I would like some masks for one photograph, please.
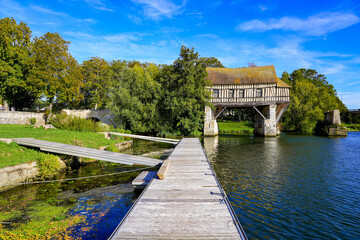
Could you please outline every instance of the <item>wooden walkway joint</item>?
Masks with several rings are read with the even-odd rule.
[[[166,177],[162,180],[155,178],[150,182],[133,206],[121,222],[110,238],[111,239],[243,239],[247,239],[243,230],[205,154],[200,142],[198,138],[186,138],[181,140],[167,160],[171,164],[167,166]]]

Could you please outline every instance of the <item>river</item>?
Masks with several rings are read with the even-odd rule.
[[[348,137],[333,138],[284,134],[278,137],[268,138],[245,136],[222,136],[214,138],[204,138],[204,147],[219,179],[249,239],[360,239],[360,132],[350,132]],[[43,230],[42,225],[59,224],[74,216],[81,216],[81,221],[72,221],[66,233],[71,237],[85,239],[107,239],[130,208],[138,195],[134,193],[130,182],[139,172],[128,173],[97,178],[22,186],[0,193],[0,222],[4,223],[0,232],[0,236],[13,236],[10,234],[49,234],[52,230]],[[59,176],[58,178],[70,178],[112,173],[133,170],[134,167],[109,163],[97,162]],[[156,144],[143,141],[135,141],[135,147],[125,152],[132,154],[140,154],[162,150],[169,148],[170,144]],[[15,237],[9,239],[30,239]]]
[[[284,134],[278,137],[268,138],[241,136],[223,136],[216,138],[204,138],[204,145],[210,160],[220,180],[249,239],[360,239],[360,132],[349,132],[348,137],[341,137],[333,138]]]

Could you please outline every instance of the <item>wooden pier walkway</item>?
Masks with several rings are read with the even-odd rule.
[[[247,239],[243,230],[205,154],[200,142],[198,138],[187,138],[182,139],[168,159],[169,163],[164,180],[155,178],[151,181],[128,213],[121,222],[110,238],[111,239]]]
[[[176,145],[181,140],[175,139],[163,138],[155,137],[145,136],[130,134],[121,133],[113,132],[109,132],[110,135],[116,135],[126,137],[135,138],[144,140],[148,140],[152,141],[168,143]]]
[[[132,155],[113,152],[83,147],[72,145],[53,142],[41,140],[30,138],[17,138],[13,139],[17,144],[30,147],[34,147],[39,148],[43,151],[74,156],[94,159],[124,164],[130,165],[137,164],[149,166],[156,166],[163,163],[162,160],[144,157]]]

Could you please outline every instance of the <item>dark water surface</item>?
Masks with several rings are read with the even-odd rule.
[[[360,239],[360,132],[350,132],[348,137],[329,138],[325,137],[290,135],[281,135],[280,137],[266,138],[243,136],[222,136],[218,138],[204,138],[204,145],[210,160],[220,180],[249,239]]]

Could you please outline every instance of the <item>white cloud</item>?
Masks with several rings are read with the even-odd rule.
[[[348,91],[344,92],[338,92],[338,95],[340,99],[344,102],[349,109],[359,109],[360,107],[360,92],[358,91]]]
[[[85,0],[85,2],[89,4],[89,5],[95,9],[102,11],[104,11],[113,12],[114,10],[110,8],[107,7],[105,3],[105,1],[101,0]]]
[[[97,56],[109,60],[140,60],[144,62],[164,63],[169,64],[175,60],[182,43],[175,41],[169,41],[163,40],[151,41],[150,34],[139,33],[135,32],[112,35],[92,35],[88,33],[74,32],[65,32],[65,38],[71,41],[70,47],[71,53],[77,60],[81,62],[93,56]]]
[[[157,20],[163,17],[171,18],[175,15],[176,15],[180,14],[182,9],[186,4],[186,0],[183,0],[181,4],[179,5],[175,4],[170,0],[132,0],[132,2],[144,5],[144,15],[149,18],[155,20]]]
[[[263,12],[267,10],[268,8],[264,5],[259,4],[261,5],[258,6],[261,12]]]
[[[241,23],[237,25],[236,29],[240,31],[253,31],[262,32],[272,30],[295,31],[300,32],[306,35],[315,36],[319,36],[328,33],[340,30],[348,27],[359,22],[360,20],[357,16],[351,13],[331,12],[326,12],[303,19],[292,17],[283,17],[279,19],[275,19],[261,20],[257,19]]]

